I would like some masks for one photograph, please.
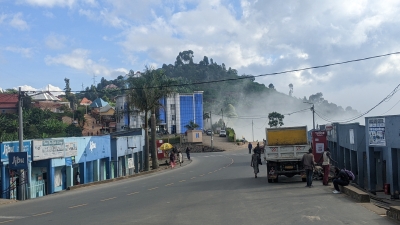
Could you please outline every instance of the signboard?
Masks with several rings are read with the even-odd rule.
[[[77,156],[78,152],[77,142],[66,142],[65,145],[65,157]]]
[[[11,142],[4,142],[0,144],[1,158],[1,162],[8,162],[8,153],[13,152],[20,152],[19,149],[19,143],[18,141],[15,141]],[[28,160],[31,161],[31,141],[24,141],[23,144],[23,152],[28,152]]]
[[[132,158],[128,158],[128,168],[130,169],[134,169],[135,168],[134,163],[134,159]]]
[[[350,144],[354,144],[355,143],[354,140],[354,130],[353,129],[349,129],[350,140]]]
[[[65,147],[64,143],[64,139],[47,139],[43,140],[34,140],[33,143],[33,161],[41,160],[45,159],[54,158],[60,158],[64,157]]]
[[[9,169],[13,170],[28,169],[28,153],[26,152],[10,152],[9,154],[8,152],[9,165]]]
[[[65,160],[65,166],[72,166],[72,158],[70,157],[66,157]]]
[[[369,145],[375,145],[382,146],[386,146],[385,133],[385,118],[369,118],[368,121],[369,142]]]
[[[312,131],[312,143],[313,153],[315,160],[320,159],[324,151],[327,146],[327,131]]]

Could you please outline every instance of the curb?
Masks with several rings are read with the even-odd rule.
[[[166,167],[160,167],[157,169],[148,171],[144,171],[136,174],[109,179],[101,181],[97,181],[89,183],[72,186],[67,187],[66,190],[73,190],[81,188],[93,186],[117,181],[128,179],[142,176],[155,173],[161,171],[166,170],[170,167],[168,166]],[[186,161],[190,162],[188,163],[183,165],[183,166],[187,165],[191,163],[191,161],[187,160]]]

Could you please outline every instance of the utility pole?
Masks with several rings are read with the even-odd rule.
[[[210,112],[210,117],[211,131],[211,147],[213,150],[213,133],[212,124],[211,111]]]
[[[253,119],[252,122],[252,137],[254,143],[254,136],[253,123]]]
[[[19,87],[18,104],[18,111],[19,131],[18,133],[19,137],[19,152],[23,152],[24,148],[23,147],[23,115],[22,111],[23,97],[21,91],[21,87]],[[19,193],[19,200],[25,200],[25,186],[21,183],[25,183],[24,169],[23,171],[23,168],[20,172],[20,183],[18,187]]]
[[[313,115],[313,130],[315,130],[315,117],[314,113],[315,115],[315,110],[314,103],[306,102],[302,102],[305,103],[310,104],[313,106],[309,109],[312,111]]]
[[[223,110],[221,107],[222,118],[223,126],[223,130],[225,130],[225,124],[223,116]]]
[[[314,116],[315,112],[314,103],[312,105],[311,111],[312,109],[313,115],[313,130],[315,130],[315,114]]]

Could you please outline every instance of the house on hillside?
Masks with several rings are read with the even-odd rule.
[[[70,108],[70,102],[62,102],[59,98],[55,96],[51,93],[47,91],[42,91],[44,92],[29,93],[30,98],[31,96],[33,107],[41,108],[39,109],[45,110],[47,109],[55,113],[62,113],[64,112],[64,108]]]
[[[0,93],[0,112],[1,114],[8,113],[17,113],[18,111],[18,94],[12,94],[4,93]]]

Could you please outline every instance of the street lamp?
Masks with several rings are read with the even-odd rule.
[[[313,112],[313,130],[315,130],[315,115],[314,117],[315,112],[314,103],[306,102],[302,102],[305,103],[310,104],[313,106],[309,109]]]

